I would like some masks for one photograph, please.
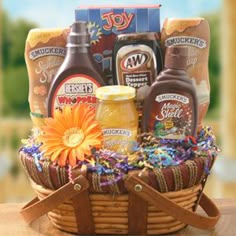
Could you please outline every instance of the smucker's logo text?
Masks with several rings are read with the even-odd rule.
[[[156,101],[160,103],[160,102],[171,101],[176,101],[180,102],[184,104],[188,104],[189,102],[189,98],[185,96],[178,94],[172,93],[168,93],[170,94],[162,94],[157,96],[155,100]]]
[[[165,46],[168,47],[174,45],[185,45],[194,46],[199,48],[202,49],[207,47],[207,42],[204,40],[196,37],[182,36],[175,36],[177,37],[172,37],[167,39],[165,42]]]
[[[148,53],[142,52],[133,52],[129,54],[128,55],[128,56],[124,58],[121,62],[121,65],[122,69],[127,70],[133,70],[138,68],[147,63],[149,59],[150,58]]]
[[[35,49],[31,51],[30,52],[30,59],[33,60],[37,59],[44,56],[50,56],[48,55],[55,56],[60,56],[64,57],[66,53],[66,49],[62,47],[43,47]]]
[[[115,27],[117,31],[121,31],[127,29],[130,25],[134,17],[134,14],[132,13],[123,12],[119,14],[118,13],[116,14],[112,11],[108,12],[107,12],[102,15],[102,20],[105,20],[107,24],[104,24],[103,28],[107,31],[111,30],[114,26]]]
[[[103,135],[106,136],[124,136],[128,137],[132,136],[132,135],[131,131],[124,129],[103,129]]]

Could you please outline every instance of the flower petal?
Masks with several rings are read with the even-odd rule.
[[[97,122],[93,122],[90,126],[85,129],[87,130],[83,130],[85,135],[86,136],[92,133],[102,132],[101,131],[101,129]]]
[[[93,124],[94,121],[95,123],[95,115],[90,112],[91,113],[83,123],[82,125],[82,129],[85,130],[92,124]]]
[[[63,151],[60,156],[58,160],[58,164],[62,167],[66,165],[66,162],[68,158],[68,154],[69,150],[67,149]]]
[[[89,146],[95,146],[93,147],[97,146],[95,147],[100,146],[101,146],[102,142],[101,140],[97,139],[86,139],[84,142]]]
[[[65,106],[64,109],[64,117],[66,120],[65,124],[69,125],[67,127],[69,126],[69,128],[73,126],[73,121],[72,112],[72,108],[69,106]]]
[[[88,105],[82,104],[78,104],[80,105],[76,106],[75,110],[75,114],[78,116],[76,120],[77,123],[75,124],[77,128],[78,127],[81,128],[83,123],[86,118],[88,111]]]
[[[91,149],[88,143],[84,142],[80,145],[81,150],[87,155],[91,155]]]
[[[69,163],[72,167],[76,165],[76,153],[74,149],[72,149],[69,154]]]
[[[76,149],[76,154],[77,160],[84,161],[84,152],[79,148]]]

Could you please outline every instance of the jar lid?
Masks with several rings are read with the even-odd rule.
[[[107,86],[101,87],[96,90],[96,97],[99,99],[104,100],[119,101],[131,99],[135,97],[135,94],[136,92],[134,88],[127,86],[117,85],[113,85],[115,86]]]

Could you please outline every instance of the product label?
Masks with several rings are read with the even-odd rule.
[[[28,50],[28,46],[26,46],[26,60],[29,76],[29,101],[31,113],[35,116],[39,117],[43,117],[47,115],[47,108],[46,103],[47,105],[48,92],[50,88],[51,83],[64,59],[65,51],[66,49],[63,47],[42,47]]]
[[[136,45],[128,45],[123,47],[118,50],[116,57],[116,64],[117,72],[116,70],[117,76],[118,84],[125,85],[135,88],[137,93],[136,100],[136,105],[138,110],[142,111],[142,103],[144,99],[147,95],[150,89],[150,86],[157,74],[157,64],[156,57],[153,51],[149,46],[142,44]]]
[[[63,80],[58,86],[54,94],[52,101],[52,111],[53,111],[66,105],[73,105],[81,103],[87,103],[95,107],[97,99],[96,101],[95,91],[99,86],[100,88],[100,84],[93,78],[87,75],[80,74],[76,74],[71,76],[70,76]]]
[[[117,13],[117,14],[112,11],[107,12],[103,13],[101,18],[106,22],[103,26],[104,30],[109,31],[114,27],[115,27],[117,31],[121,31],[127,29],[130,25],[134,17],[134,14],[132,13],[123,12],[121,13]]]
[[[111,150],[113,150],[121,153],[125,153],[129,152],[129,153],[133,152],[133,147],[135,146],[137,135],[137,127],[130,129],[109,128],[102,129],[103,134],[104,138],[104,148]]]
[[[37,48],[31,51],[30,50],[29,57],[32,60],[34,60],[44,56],[60,56],[64,57],[66,53],[66,48],[62,47],[40,47],[42,48]]]
[[[113,68],[112,61],[112,53],[117,35],[122,34],[132,33],[139,32],[160,32],[160,7],[157,5],[150,8],[145,6],[142,9],[128,6],[118,7],[113,7],[109,6],[93,8],[80,8],[80,7],[75,10],[75,17],[76,21],[85,21],[89,22],[89,27],[91,42],[91,52],[95,60],[101,67],[110,84],[112,83],[112,76],[113,78],[112,69]]]
[[[122,129],[103,129],[103,135],[106,136],[118,136],[116,135],[120,136],[124,136],[128,137],[132,136],[132,134],[130,130]]]
[[[207,41],[200,38],[187,36],[175,36],[177,37],[172,37],[168,38],[165,42],[165,46],[168,47],[174,45],[183,45],[194,46],[202,49],[207,47]]]
[[[131,45],[122,47],[117,53],[116,63],[118,83],[132,87],[138,89],[144,86],[150,86],[156,73],[156,58],[151,48],[145,45]]]
[[[191,98],[184,94],[170,93],[166,93],[156,96],[154,104],[152,105],[151,114],[151,120],[149,125],[149,129],[154,131],[155,136],[165,138],[171,138],[175,139],[186,137],[184,136],[192,134],[193,121],[192,102],[192,98]]]
[[[144,65],[149,61],[150,57],[150,56],[147,52],[141,51],[134,51],[127,55],[121,62],[121,68],[126,71],[132,71],[137,69]]]
[[[63,57],[59,57],[53,56],[55,57],[46,58],[35,61],[35,73],[38,77],[39,81],[41,84],[45,84],[46,83],[51,84],[52,81],[58,69],[62,63],[64,59]]]

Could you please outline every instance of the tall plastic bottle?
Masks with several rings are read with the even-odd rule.
[[[65,59],[58,71],[53,81],[49,92],[48,101],[48,115],[49,117],[53,116],[54,110],[59,109],[66,105],[72,105],[80,103],[87,103],[93,106],[97,105],[96,104],[96,99],[95,92],[98,87],[106,85],[103,75],[99,67],[94,60],[90,52],[90,37],[87,26],[87,22],[78,21],[80,22],[74,22],[71,28],[71,31],[68,37],[67,44],[67,51]]]
[[[172,46],[167,49],[165,60],[165,68],[159,75],[151,87],[150,93],[145,100],[143,112],[142,127],[142,132],[153,132],[157,137],[175,139],[183,138],[188,135],[196,136],[198,117],[198,105],[196,92],[192,81],[188,77],[186,70],[188,48],[181,46]]]

